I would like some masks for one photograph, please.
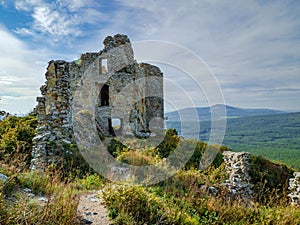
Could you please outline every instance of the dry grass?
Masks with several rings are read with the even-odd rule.
[[[62,224],[60,225],[69,224],[76,224],[76,212],[78,201],[76,198],[76,190],[72,188],[69,183],[62,182],[59,175],[51,173],[26,172],[22,173],[11,174],[11,179],[1,185],[1,192],[0,211],[0,224],[51,224]],[[39,201],[37,196],[33,198],[22,192],[23,188],[30,188],[36,196],[42,195],[49,200],[47,202]]]

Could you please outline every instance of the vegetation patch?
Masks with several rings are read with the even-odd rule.
[[[141,148],[131,148],[137,143],[129,143],[129,148],[117,140],[112,140],[109,145],[109,151],[118,160],[135,166],[148,165],[154,165],[159,162],[166,162],[165,157],[173,157],[175,166],[177,159],[188,153],[192,153],[185,166],[171,177],[155,185],[148,187],[131,184],[118,184],[109,182],[89,168],[80,154],[76,145],[72,143],[63,146],[66,151],[66,155],[62,156],[60,164],[50,167],[43,173],[29,170],[29,166],[32,144],[32,139],[35,134],[36,118],[31,116],[22,118],[8,116],[0,122],[0,172],[9,178],[0,182],[0,224],[80,224],[76,213],[78,202],[77,196],[82,192],[103,189],[102,197],[112,219],[113,224],[225,224],[250,224],[282,225],[287,224],[296,225],[300,224],[300,209],[290,206],[287,196],[287,187],[289,179],[295,171],[283,164],[270,162],[263,157],[251,156],[250,163],[251,163],[250,174],[255,194],[251,203],[246,205],[241,200],[229,201],[226,187],[222,185],[228,177],[222,155],[222,151],[228,151],[228,147],[216,145],[212,146],[195,139],[184,140],[177,135],[177,131],[173,129],[166,131],[166,137],[157,147]],[[213,153],[217,156],[210,166],[204,170],[198,170],[205,151]],[[154,175],[144,174],[150,178]],[[166,166],[165,171],[169,172]]]

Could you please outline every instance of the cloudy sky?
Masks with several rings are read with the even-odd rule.
[[[148,40],[155,40],[188,50],[202,62],[210,72],[211,80],[204,76],[201,84],[195,85],[195,74],[187,74],[182,72],[180,65],[162,65],[162,69],[169,82],[177,83],[177,88],[166,85],[166,96],[176,98],[180,103],[180,107],[189,106],[186,95],[198,106],[220,103],[249,108],[272,108],[284,110],[300,110],[300,1],[264,1],[182,0],[75,0],[0,0],[0,110],[6,110],[15,113],[27,113],[35,106],[35,99],[39,94],[39,87],[43,84],[45,71],[48,62],[52,59],[60,59],[72,61],[79,57],[82,52],[102,50],[102,40],[108,35],[119,33],[127,34],[133,43]],[[224,98],[214,98],[213,94],[217,86],[223,94]],[[190,55],[179,59],[179,63],[184,64],[188,61],[193,62]],[[157,50],[163,55],[174,54],[164,48]],[[150,49],[149,45],[142,45],[149,47],[139,52],[147,53]],[[137,60],[144,59],[142,54],[137,54]],[[186,94],[181,96],[180,91]]]

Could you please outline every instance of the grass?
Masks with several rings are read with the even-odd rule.
[[[0,183],[0,224],[6,225],[23,224],[32,224],[51,225],[57,224],[61,225],[80,224],[77,216],[78,196],[81,192],[85,192],[89,190],[93,190],[102,188],[106,181],[98,175],[94,174],[88,175],[84,178],[72,178],[72,180],[63,179],[58,171],[53,172],[48,171],[44,173],[28,171],[20,173],[10,173],[13,171],[1,171],[11,175],[8,181]],[[31,197],[23,191],[25,188],[29,188],[36,197]],[[37,199],[41,196],[49,200],[46,203]]]
[[[104,189],[103,196],[106,205],[115,224],[229,224],[250,224],[262,224],[269,225],[274,224],[283,225],[287,224],[300,225],[300,209],[290,206],[287,191],[288,180],[292,175],[294,170],[283,164],[273,163],[262,157],[251,156],[251,181],[254,185],[253,189],[256,193],[249,205],[245,205],[244,201],[240,199],[229,201],[227,189],[221,184],[228,178],[225,169],[225,165],[220,159],[207,169],[203,171],[193,168],[202,152],[204,144],[199,141],[196,152],[188,163],[189,166],[181,170],[174,176],[158,184],[149,187],[130,184],[115,184],[109,185]],[[144,165],[143,159],[150,156],[147,151],[132,152],[126,149],[124,154],[119,149],[118,154],[122,156],[122,160],[135,159],[141,159],[140,164]],[[212,186],[219,190],[217,194],[209,194],[206,189]],[[183,146],[188,147],[187,145],[190,141],[188,140]],[[165,149],[159,151],[168,153]],[[227,150],[224,146],[219,149]],[[167,144],[163,146],[171,146]]]
[[[196,224],[238,224],[242,225],[246,224],[263,224],[267,225],[271,224],[286,225],[286,224],[297,225],[300,223],[300,209],[290,206],[285,203],[269,205],[266,205],[255,202],[251,205],[246,207],[238,201],[232,202],[225,200],[225,195],[221,194],[216,197],[207,195],[205,191],[199,187],[206,182],[203,174],[194,171],[193,179],[190,179],[191,171],[181,171],[179,176],[173,177],[173,180],[163,184],[150,187],[146,187],[131,185],[112,185],[107,187],[104,192],[103,196],[106,205],[110,211],[110,215],[114,220],[114,224]],[[272,197],[269,200],[273,202]]]
[[[12,179],[11,179],[1,185],[1,203],[0,224],[76,224],[76,210],[78,202],[76,198],[76,189],[72,188],[69,184],[62,183],[57,174],[47,174],[49,173],[42,174],[35,172],[23,172],[25,173],[11,174]],[[39,201],[35,198],[30,197],[22,191],[25,188],[30,188],[36,196],[43,195],[49,200],[46,202]]]
[[[62,169],[51,167],[44,173],[28,170],[28,161],[31,151],[31,139],[34,134],[35,118],[20,118],[12,117],[0,122],[0,172],[10,177],[6,182],[0,182],[0,225],[29,224],[79,224],[76,212],[78,204],[78,195],[89,190],[104,189],[102,197],[112,219],[113,224],[183,224],[219,224],[230,225],[235,224],[296,225],[300,225],[300,208],[290,206],[287,196],[287,189],[288,179],[292,176],[293,170],[284,164],[272,163],[262,157],[251,156],[251,181],[254,185],[253,189],[256,193],[251,204],[246,205],[239,200],[229,201],[226,187],[221,185],[228,177],[225,168],[221,152],[229,149],[223,146],[212,146],[207,147],[206,143],[195,140],[183,140],[177,137],[175,129],[169,130],[163,142],[156,148],[133,150],[116,140],[112,141],[109,146],[109,151],[117,160],[136,165],[152,165],[165,160],[176,148],[180,149],[177,156],[185,154],[187,150],[192,149],[193,155],[184,167],[173,176],[153,186],[113,183],[109,182],[85,166],[82,166],[80,157],[76,152],[76,146],[69,146],[76,157],[67,164],[63,163]],[[210,167],[203,171],[198,170],[199,162],[206,148],[218,152],[216,158]],[[43,203],[23,192],[24,188],[30,188],[35,196],[44,196],[49,200]],[[218,189],[218,193],[213,194],[208,192],[209,186]]]

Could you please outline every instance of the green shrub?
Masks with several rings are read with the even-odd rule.
[[[60,179],[56,176],[54,176],[54,177],[48,173],[44,173],[37,171],[29,171],[31,172],[20,173],[16,175],[16,176],[19,181],[20,186],[21,184],[21,188],[30,188],[33,192],[35,194],[45,194],[49,184],[58,179]]]
[[[118,153],[119,152],[120,152],[125,148],[127,147],[121,142],[116,139],[113,138],[109,143],[107,147],[108,152],[114,157],[117,157]]]
[[[76,179],[73,183],[72,186],[78,188],[76,189],[85,190],[95,190],[99,189],[103,187],[106,181],[104,178],[97,174],[89,174],[91,175],[86,175],[85,177],[80,179]]]
[[[163,141],[157,146],[157,151],[159,155],[161,158],[165,158],[169,156],[176,148],[179,142],[179,140],[178,133],[176,129],[175,129],[172,128],[167,130]]]
[[[83,157],[78,147],[75,143],[71,143],[71,144],[64,143],[63,146],[63,151],[58,153],[60,157],[58,161],[54,164],[48,166],[50,167],[48,167],[51,171],[51,169],[56,172],[60,172],[62,178],[73,179],[77,177],[82,178],[86,176],[88,174],[94,174],[95,172],[86,161]],[[55,144],[54,142],[52,147],[56,148],[56,142]]]
[[[148,165],[154,164],[156,161],[157,163],[157,159],[147,152],[146,151],[134,150],[126,150],[118,154],[117,160],[128,164],[137,166]]]
[[[276,205],[277,204],[287,199],[285,195],[288,187],[289,178],[293,177],[293,170],[287,167],[286,165],[273,163],[266,159],[261,156],[257,157],[252,155],[250,158],[250,163],[251,165],[249,174],[251,178],[251,181],[254,185],[254,190],[256,194],[256,201],[264,204],[268,204],[272,203]]]
[[[194,169],[190,169],[192,170],[181,170],[177,172],[174,176],[160,183],[160,185],[164,187],[164,191],[170,195],[180,196],[184,196],[187,194],[190,196],[194,196],[201,193],[199,191],[200,187],[206,183],[206,179],[205,175],[198,170]]]
[[[134,221],[134,224],[176,224],[198,224],[196,219],[192,217],[183,209],[178,205],[174,204],[174,202],[168,200],[157,196],[153,193],[150,193],[145,190],[145,188],[138,186],[130,186],[120,185],[118,186],[110,187],[104,191],[103,196],[106,205],[110,211],[110,215],[112,215],[118,219],[114,221],[124,221],[119,218],[125,218],[131,221]],[[121,222],[119,224],[125,224]]]
[[[215,168],[217,168],[224,162],[222,152],[225,151],[230,150],[225,147],[226,146],[211,145],[207,145],[206,143],[193,139],[189,139],[184,142],[184,147],[183,151],[184,153],[187,149],[191,149],[188,151],[193,151],[192,155],[186,164],[185,168],[187,169],[194,168],[199,168],[200,164],[204,162],[205,162],[204,155],[206,151],[206,155],[210,156],[211,155],[215,157],[212,160],[211,165]]]
[[[18,167],[29,166],[31,160],[32,144],[32,140],[36,133],[35,129],[37,125],[37,121],[36,117],[30,116],[22,117],[10,116],[1,121],[0,122],[0,160],[4,160],[4,162],[19,165]]]

